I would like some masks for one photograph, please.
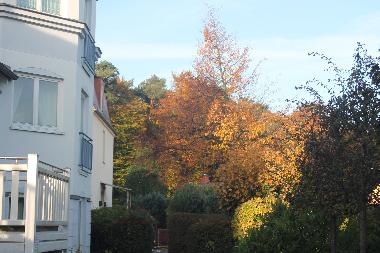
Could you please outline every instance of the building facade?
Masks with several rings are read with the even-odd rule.
[[[93,165],[91,186],[92,188],[92,209],[103,207],[112,207],[113,175],[113,148],[115,133],[111,125],[110,117],[108,111],[106,96],[104,90],[104,83],[101,78],[95,78],[94,87],[95,94],[93,104],[93,119],[92,136],[94,145],[93,154]]]
[[[94,119],[93,113],[95,60],[100,56],[100,51],[95,46],[96,0],[0,0],[0,61],[17,75],[18,79],[0,77],[0,157],[25,157],[29,154],[38,154],[38,159],[60,168],[66,168],[70,173],[70,182],[67,211],[67,252],[90,252],[90,220],[91,200],[92,148],[92,139]],[[25,252],[38,252],[30,249],[25,245]],[[51,187],[50,183],[45,187]],[[3,211],[2,219],[5,219]]]

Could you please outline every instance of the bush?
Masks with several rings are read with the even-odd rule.
[[[232,251],[234,244],[233,235],[231,227],[231,224],[229,220],[221,217],[214,218],[203,219],[196,223],[190,226],[186,234],[186,247],[187,253],[228,253]]]
[[[169,245],[169,253],[185,253],[190,252],[187,250],[188,244],[188,231],[191,226],[200,222],[204,220],[226,220],[225,216],[217,214],[206,214],[184,213],[171,213],[168,217]]]
[[[338,252],[351,253],[359,252],[359,225],[357,217],[353,216],[355,217],[345,218],[342,224],[340,225],[338,235]],[[367,232],[368,248],[368,253],[373,253],[378,252],[380,243],[380,206],[376,207],[369,207],[367,216],[368,220],[367,219],[368,228]]]
[[[152,221],[151,217],[145,213],[141,211],[132,211],[125,217],[123,217],[115,222],[114,221],[112,232],[113,238],[111,251],[114,253],[150,253],[152,252],[154,236]]]
[[[314,212],[302,212],[278,202],[273,206],[273,212],[269,214],[265,217],[263,225],[256,229],[252,229],[248,232],[248,236],[241,240],[235,252],[238,253],[249,253],[253,252],[258,253],[276,252],[291,253],[316,252],[328,252],[327,223],[323,216]]]
[[[275,202],[275,197],[269,196],[265,198],[260,198],[260,197],[252,199],[242,204],[236,209],[233,217],[232,224],[235,239],[241,239],[248,235],[248,230],[254,228],[259,228],[262,224],[264,220],[266,214],[272,211],[272,206]]]
[[[136,197],[145,195],[152,192],[157,192],[166,195],[167,189],[161,180],[158,174],[154,172],[150,171],[146,169],[135,169],[128,173],[125,179],[126,181],[126,187],[127,187],[133,190],[133,196]]]
[[[220,212],[217,195],[214,189],[212,186],[202,185],[189,184],[176,191],[169,205],[169,212],[174,212],[197,213],[218,213]]]
[[[153,245],[153,220],[145,210],[128,210],[124,207],[116,206],[115,207],[103,208],[92,210],[91,239],[91,252],[96,253],[102,253],[109,252],[116,253],[121,252],[130,253],[134,252],[145,253],[151,252]]]
[[[113,223],[117,220],[128,215],[128,211],[125,207],[119,206],[115,206],[111,208],[101,208],[92,210],[91,215],[91,252],[96,253],[103,253],[112,247],[112,231]]]
[[[165,228],[166,226],[166,216],[167,200],[161,193],[153,192],[146,195],[138,197],[135,202],[135,205],[140,208],[147,210],[150,214],[152,216],[156,219],[158,227],[161,228]]]

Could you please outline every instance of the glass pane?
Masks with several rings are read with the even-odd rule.
[[[60,0],[42,0],[42,12],[44,12],[55,15],[60,15]]]
[[[14,90],[13,105],[14,111],[13,120],[14,122],[25,123],[33,124],[33,86],[34,80],[29,78],[22,78],[22,77],[15,81]]]
[[[17,0],[17,6],[24,8],[32,9],[36,9],[36,0]]]
[[[57,127],[57,105],[58,89],[58,85],[56,82],[42,81],[41,79],[39,86],[39,90],[38,113],[38,124],[41,126],[46,126]]]

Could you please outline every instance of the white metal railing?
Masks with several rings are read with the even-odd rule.
[[[67,227],[70,171],[66,169],[61,169],[46,163],[39,161],[37,155],[28,155],[28,158],[12,157],[0,157],[0,229],[5,241],[0,235],[0,252],[19,252],[20,247],[26,250],[21,252],[29,253],[36,252],[34,249],[38,248],[37,252],[41,252],[65,249],[67,242]],[[11,243],[9,238],[15,238]],[[45,227],[49,227],[49,229],[42,229]],[[12,159],[13,163],[8,162]]]

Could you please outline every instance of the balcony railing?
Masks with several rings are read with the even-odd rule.
[[[80,132],[80,136],[81,140],[80,139],[81,146],[80,166],[83,170],[84,169],[91,171],[92,169],[92,158],[93,150],[92,139],[88,136],[82,132]]]
[[[25,158],[9,157],[0,157],[0,228],[2,236],[0,236],[0,252],[21,252],[26,253],[59,251],[68,249],[68,213],[69,191],[70,171],[65,169],[58,168],[38,160],[38,156],[32,154]]]
[[[96,52],[96,49],[94,40],[90,34],[89,32],[85,33],[84,44],[84,61],[85,63],[91,71],[93,73],[95,73]]]

